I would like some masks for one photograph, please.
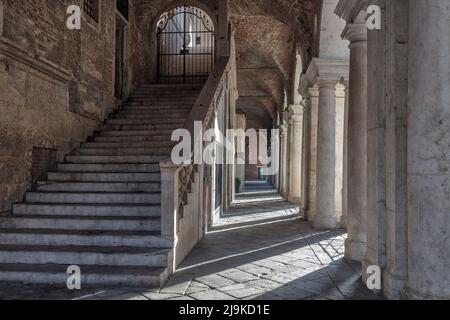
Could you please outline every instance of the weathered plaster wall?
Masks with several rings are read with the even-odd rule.
[[[8,211],[13,203],[21,200],[24,192],[30,185],[31,154],[33,147],[58,149],[59,159],[87,137],[113,108],[115,103],[114,90],[115,7],[108,1],[101,1],[100,22],[88,21],[83,18],[81,31],[69,30],[66,26],[66,8],[72,4],[81,4],[81,0],[38,0],[16,1],[3,0],[3,29],[0,38],[0,212]]]

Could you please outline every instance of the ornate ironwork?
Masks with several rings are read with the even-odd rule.
[[[179,6],[163,14],[157,24],[158,60],[158,81],[165,83],[182,83],[201,82],[206,80],[213,68],[215,63],[215,35],[214,24],[210,16],[205,12],[198,8],[190,6]]]

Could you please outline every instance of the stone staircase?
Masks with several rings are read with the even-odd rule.
[[[14,204],[12,215],[0,217],[0,281],[53,285],[65,288],[68,277],[67,268],[72,265],[80,266],[82,275],[82,286],[115,286],[160,287],[170,275],[169,265],[172,260],[172,243],[161,237],[161,179],[159,161],[169,157],[172,149],[171,135],[173,130],[182,128],[201,89],[197,86],[179,85],[146,85],[136,92],[127,104],[109,117],[94,136],[65,158],[65,162],[57,165],[56,171],[48,173],[48,181],[41,181],[34,190],[26,193],[24,203]]]

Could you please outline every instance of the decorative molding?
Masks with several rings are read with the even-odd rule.
[[[347,23],[351,23],[355,22],[360,15],[361,11],[366,12],[368,7],[373,1],[371,0],[340,0],[335,10],[335,14],[346,21]]]
[[[365,23],[363,22],[357,22],[355,23],[351,23],[347,24],[342,34],[342,38],[343,38],[347,39],[350,43],[350,47],[351,46],[356,43],[363,42],[367,42],[367,27]]]
[[[61,67],[42,57],[30,55],[30,53],[24,48],[10,40],[0,35],[0,53],[10,58],[34,69],[46,75],[63,83],[68,83],[72,77],[72,74],[67,70]]]
[[[289,106],[289,109],[291,117],[294,116],[302,116],[304,111],[304,109],[302,105],[300,104],[293,104]]]
[[[314,58],[311,62],[306,73],[302,77],[300,87],[301,92],[307,92],[307,90],[315,85],[319,81],[331,81],[336,83],[349,80],[349,59],[330,59]]]

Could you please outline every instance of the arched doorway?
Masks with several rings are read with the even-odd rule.
[[[207,79],[215,64],[216,48],[216,41],[214,24],[211,18],[205,11],[193,6],[179,6],[161,15],[157,25],[157,78],[159,83],[196,83],[203,82]]]

